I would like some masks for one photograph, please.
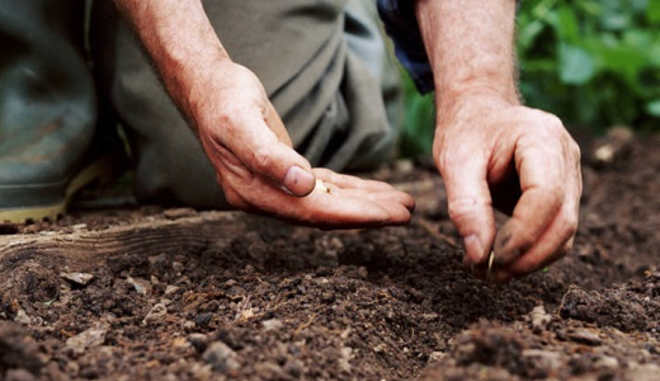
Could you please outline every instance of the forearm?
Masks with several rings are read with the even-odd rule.
[[[451,103],[458,97],[475,91],[492,93],[512,103],[518,103],[516,79],[514,45],[514,24],[516,4],[515,0],[417,0],[416,12],[420,28],[433,71],[437,98],[439,107]]]
[[[198,94],[196,89],[205,83],[205,74],[219,63],[229,59],[228,55],[215,32],[204,10],[200,0],[114,0],[122,13],[133,25],[141,41],[154,62],[171,97],[189,119],[194,120],[194,110],[198,108],[197,102],[202,102],[204,98],[203,94]]]

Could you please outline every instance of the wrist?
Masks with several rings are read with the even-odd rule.
[[[437,89],[436,94],[436,108],[439,115],[451,112],[456,109],[473,106],[482,109],[509,107],[519,106],[522,103],[517,92],[514,87],[504,89],[500,86],[486,83],[474,83],[461,86],[456,86],[450,89],[448,88]]]

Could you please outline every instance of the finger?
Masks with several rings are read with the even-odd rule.
[[[494,247],[495,255],[495,262],[500,265],[510,263],[515,260],[537,242],[559,211],[563,199],[562,189],[565,179],[561,178],[564,173],[561,161],[548,159],[556,156],[556,152],[552,151],[552,147],[542,147],[536,144],[516,148],[516,166],[519,174],[522,191],[522,195],[513,212],[512,216],[497,234]]]
[[[451,156],[445,154],[437,160],[445,185],[447,193],[449,214],[459,233],[463,237],[467,261],[477,264],[485,262],[490,251],[495,233],[495,226],[493,210],[491,204],[491,199],[487,182],[486,163],[484,159],[475,154],[476,150],[466,147],[460,147],[461,152],[453,152]]]
[[[407,204],[409,196],[404,193],[395,191],[385,192],[371,192],[358,189],[339,190],[341,196],[359,198],[371,201],[387,211],[396,221],[408,221],[411,216],[411,210],[409,205]]]
[[[533,246],[522,256],[506,268],[512,274],[517,276],[524,275],[543,268],[554,262],[564,256],[572,245],[577,230],[578,222],[578,213],[575,203],[575,196],[571,194],[549,228],[540,238],[537,243]]]
[[[314,168],[313,170],[317,177],[325,181],[336,185],[343,188],[352,188],[369,190],[374,191],[387,191],[394,190],[394,187],[384,182],[371,180],[367,180],[354,176],[340,174],[325,168]]]
[[[241,183],[242,179],[231,172],[227,176],[228,181],[234,184],[237,193],[243,195],[244,199],[256,209],[268,214],[303,224],[326,228],[354,228],[404,224],[410,220],[410,213],[402,204],[397,207],[385,207],[367,197],[351,194],[339,188],[331,188],[330,192],[317,188],[305,198],[294,197],[278,191],[262,178],[256,176],[252,182],[245,184]]]
[[[315,185],[315,177],[307,160],[285,143],[281,142],[275,132],[266,123],[265,119],[254,113],[232,116],[232,120],[223,126],[224,130],[218,138],[222,140],[209,144],[203,136],[202,139],[205,147],[219,144],[227,147],[251,172],[256,173],[269,179],[278,185],[283,187],[295,196],[305,196],[313,190]]]
[[[273,103],[268,102],[265,119],[267,124],[275,134],[279,141],[290,147],[293,147],[293,144],[284,124],[279,115],[272,104]]]

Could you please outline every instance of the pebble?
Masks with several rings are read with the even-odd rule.
[[[540,365],[543,369],[554,370],[559,369],[562,365],[561,361],[561,357],[559,353],[550,351],[535,349],[527,349],[522,352],[522,356],[534,359],[534,361]]]
[[[105,341],[106,335],[109,327],[105,325],[98,325],[88,329],[66,340],[66,347],[73,351],[74,354],[79,355],[83,354],[88,349],[102,345]]]
[[[164,295],[168,296],[173,294],[180,290],[180,287],[179,287],[172,285],[168,285],[165,290],[164,293]]]
[[[439,351],[434,351],[429,355],[428,362],[429,364],[434,362],[438,362],[446,358],[447,357],[447,353]]]
[[[162,303],[156,303],[147,314],[143,320],[142,323],[146,325],[147,324],[160,320],[167,314],[167,307]]]
[[[262,322],[262,325],[264,329],[264,331],[269,331],[274,330],[281,329],[284,325],[282,321],[277,319],[270,319]]]
[[[181,337],[177,337],[172,341],[171,345],[174,350],[182,352],[190,348],[191,344],[188,339]]]
[[[350,364],[350,360],[352,359],[353,355],[352,356],[353,349],[350,347],[342,347],[340,350],[340,357],[338,361],[339,369],[344,372],[349,373],[351,372],[352,368]]]
[[[18,310],[14,319],[14,321],[20,324],[26,325],[30,325],[32,322],[32,320],[23,309],[18,309]]]
[[[548,324],[552,321],[552,316],[546,312],[543,305],[539,305],[534,308],[530,313],[530,317],[533,331],[538,334],[547,328]]]
[[[619,362],[616,358],[609,356],[602,356],[595,361],[594,366],[597,368],[602,368],[617,369],[619,366]]]
[[[172,267],[175,272],[180,273],[184,270],[184,267],[182,263],[180,262],[175,261],[173,262],[172,263]]]
[[[73,283],[81,286],[85,286],[89,284],[95,275],[87,273],[75,272],[66,273],[62,272],[59,276]]]
[[[235,351],[234,351],[224,343],[220,341],[217,341],[210,344],[201,357],[215,370],[224,373],[237,370],[241,367],[238,361],[238,356]]]
[[[403,174],[407,174],[413,171],[414,169],[414,164],[411,160],[407,159],[400,159],[395,162],[394,166],[394,170],[398,173]]]
[[[190,320],[188,320],[183,323],[183,328],[186,329],[191,330],[189,329],[194,329],[196,326],[195,322]]]
[[[133,278],[129,276],[127,278],[127,282],[132,285],[138,294],[142,295],[146,295],[150,293],[151,291],[151,285],[145,280],[138,278]]]
[[[568,338],[576,342],[593,346],[597,346],[603,343],[600,338],[596,333],[586,329],[579,329],[572,332],[568,333]]]

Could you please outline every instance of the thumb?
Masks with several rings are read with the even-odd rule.
[[[480,264],[486,261],[491,249],[495,234],[495,224],[490,193],[487,182],[486,162],[471,154],[467,160],[459,160],[455,158],[445,163],[441,171],[447,193],[449,215],[463,239],[466,253],[465,262],[469,264]]]
[[[272,115],[265,119],[259,114],[244,115],[234,122],[232,133],[223,136],[223,142],[251,172],[264,176],[296,196],[305,196],[313,191],[316,181],[309,162],[292,148],[283,125],[278,117],[273,122],[280,121],[276,128],[277,134],[267,123],[269,119],[273,119]]]

